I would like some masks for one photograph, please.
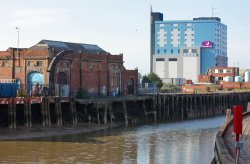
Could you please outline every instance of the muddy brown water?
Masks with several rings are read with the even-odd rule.
[[[12,141],[0,141],[0,159],[1,163],[84,163],[125,164],[135,163],[144,164],[184,164],[203,164],[210,163],[213,157],[214,140],[218,129],[225,121],[225,117],[217,117],[201,120],[186,121],[173,123],[163,123],[157,124],[139,125],[131,127],[117,127],[90,133],[85,133],[47,137],[32,139],[24,139]]]

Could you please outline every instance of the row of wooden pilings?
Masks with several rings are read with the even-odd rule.
[[[59,126],[63,126],[62,113],[62,107],[63,103],[68,103],[68,111],[69,109],[71,115],[70,116],[72,120],[72,124],[75,125],[77,124],[77,119],[76,121],[77,116],[75,110],[75,103],[73,98],[63,98],[55,97],[51,98],[43,97],[38,97],[24,98],[19,97],[15,98],[1,98],[0,101],[1,108],[0,109],[5,110],[7,109],[7,115],[1,117],[1,118],[5,117],[6,118],[2,120],[7,120],[9,128],[15,129],[17,125],[17,120],[23,119],[23,125],[27,127],[32,127],[32,123],[37,119],[41,120],[41,125],[44,126],[51,126],[51,111],[53,110],[55,116],[55,124]],[[22,110],[23,113],[20,115],[24,118],[17,118],[18,116],[21,117],[17,113]],[[31,113],[36,112],[39,111],[39,115],[35,115]]]
[[[205,118],[226,113],[226,108],[231,108],[238,103],[245,107],[250,98],[250,93],[245,92],[243,93],[222,93],[200,94],[162,94],[127,97],[96,99],[80,99],[56,97],[24,98],[0,99],[0,114],[1,126],[3,126],[5,121],[7,121],[10,128],[15,129],[17,125],[23,125],[28,127],[32,127],[32,125],[38,123],[43,126],[53,126],[51,125],[62,126],[68,124],[76,125],[82,123],[96,123],[100,124],[117,123],[126,124],[135,123],[139,121],[175,121],[189,119]],[[3,112],[7,110],[9,112]]]
[[[250,99],[250,93],[246,92],[239,93],[235,93],[229,92],[231,93],[223,93],[201,94],[180,94],[166,95],[162,94],[157,96],[157,104],[156,102],[157,107],[156,110],[158,120],[178,120],[191,119],[204,118],[213,116],[223,114],[225,113],[227,108],[232,108],[234,105],[241,104],[244,106],[245,111],[247,104]]]

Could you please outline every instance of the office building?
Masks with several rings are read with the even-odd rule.
[[[226,67],[228,59],[227,56],[227,26],[221,22],[221,19],[217,17],[205,17],[193,18],[193,20],[163,20],[163,14],[158,12],[151,12],[151,18],[150,61],[150,71],[155,73],[166,83],[170,83],[179,84],[183,83],[186,79],[190,79],[194,82],[198,82],[198,76],[201,74],[205,74],[211,68],[216,66],[219,67]]]

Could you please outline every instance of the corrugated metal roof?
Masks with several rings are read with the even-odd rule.
[[[104,54],[108,53],[99,47],[100,46],[89,44],[78,43],[64,42],[60,41],[46,40],[41,40],[39,43],[31,47],[30,49],[41,49],[43,47],[45,48],[54,49],[58,51],[68,50],[72,50],[76,52],[77,52],[81,51],[82,53],[93,54]]]

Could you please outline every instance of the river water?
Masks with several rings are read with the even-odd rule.
[[[136,163],[141,164],[204,164],[210,163],[214,155],[213,151],[214,147],[215,136],[219,128],[225,121],[225,116],[221,117],[218,117],[200,120],[187,121],[172,123],[163,123],[157,124],[139,125],[131,127],[117,128],[113,128],[106,130],[86,134],[64,135],[66,136],[49,137],[29,140],[11,141],[0,141],[0,159],[1,163],[85,163],[121,164],[132,164]]]

